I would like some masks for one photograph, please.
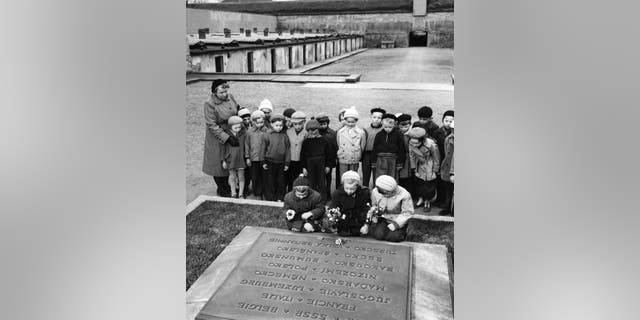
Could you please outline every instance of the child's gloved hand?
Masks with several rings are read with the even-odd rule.
[[[249,159],[246,159],[246,163],[247,167],[251,167],[252,163],[253,162]]]
[[[308,172],[306,168],[303,168],[303,174],[304,176],[308,176]]]
[[[389,224],[388,224],[387,228],[391,231],[395,231],[396,229],[395,225],[391,223]]]
[[[264,170],[268,170],[268,166],[266,163],[262,165],[262,166]]]
[[[454,183],[454,179],[455,181],[453,173],[451,176],[450,174],[450,179],[451,183]]]
[[[308,232],[313,232],[314,230],[313,226],[309,223],[308,222],[304,224],[304,229]]]
[[[369,230],[369,226],[365,224],[365,225],[360,228],[360,232],[362,235],[366,235],[367,234]]]
[[[329,167],[325,167],[325,174],[328,174],[330,172],[331,168]]]
[[[302,214],[302,219],[306,219],[305,220],[310,218],[314,215],[310,212],[306,212]]]
[[[287,165],[284,166],[284,171],[288,171],[289,170],[289,166]]]
[[[290,209],[285,212],[287,220],[291,220],[293,219],[295,215],[295,211],[291,209]]]
[[[228,166],[225,160],[224,162],[223,160],[222,165],[223,169],[226,169],[224,170],[228,169]]]

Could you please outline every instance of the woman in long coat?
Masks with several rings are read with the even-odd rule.
[[[238,144],[237,139],[229,136],[226,132],[228,119],[232,116],[237,115],[240,108],[232,95],[227,92],[229,87],[226,81],[217,79],[212,82],[212,94],[209,100],[204,103],[204,114],[206,126],[206,130],[203,161],[203,172],[212,176],[217,187],[217,192],[219,196],[230,196],[231,192],[230,188],[227,182],[229,174],[222,166],[224,151],[223,144],[228,143],[233,146]]]

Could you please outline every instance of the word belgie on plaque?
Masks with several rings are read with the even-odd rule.
[[[349,237],[344,243],[336,242],[336,238],[315,234],[286,235],[265,232],[261,234],[219,289],[196,317],[202,320],[231,319],[235,320],[274,319],[349,320],[394,319],[410,319],[410,301],[412,253],[410,247],[392,245],[381,242],[372,243]]]

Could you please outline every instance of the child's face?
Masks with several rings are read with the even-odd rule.
[[[352,195],[357,190],[358,184],[357,182],[345,181],[345,183],[343,185],[344,190],[347,195]]]
[[[371,114],[372,123],[375,127],[376,126],[380,125],[382,118],[383,114],[379,112],[375,112]]]
[[[235,133],[236,133],[240,132],[242,128],[242,124],[235,124],[231,126],[231,131]]]
[[[293,126],[294,130],[298,132],[302,130],[304,126],[305,121],[297,121],[293,123]]]
[[[395,120],[391,119],[386,119],[382,120],[382,128],[388,133],[392,131],[395,127]]]
[[[274,131],[275,132],[281,132],[283,128],[284,124],[283,121],[276,121],[272,123],[272,128]]]
[[[411,124],[410,122],[405,124],[400,124],[399,127],[400,130],[404,133],[408,132],[411,128]]]
[[[344,119],[345,123],[345,125],[351,128],[355,127],[357,123],[358,120],[357,119],[352,117],[349,117]]]
[[[329,123],[327,122],[321,122],[320,124],[320,128],[321,130],[325,130],[329,127]]]
[[[266,118],[269,118],[271,113],[271,110],[267,108],[262,108],[264,109],[260,109],[265,115]]]
[[[421,121],[425,121],[424,122],[428,121],[432,119],[431,117],[419,117],[420,122]]]
[[[245,125],[248,126],[251,124],[251,120],[250,117],[244,117],[242,118]]]
[[[412,138],[409,141],[410,145],[414,146],[415,147],[419,147],[422,143],[422,141],[420,139]]]
[[[254,125],[258,128],[262,128],[264,125],[265,119],[261,117],[261,118],[254,119]]]
[[[454,117],[450,116],[445,116],[443,120],[443,126],[448,129],[451,128],[454,120]]]
[[[292,123],[291,118],[287,117],[285,117],[285,124],[287,128],[291,128],[292,127]]]
[[[319,135],[319,129],[313,129],[308,131],[310,135],[315,136]]]

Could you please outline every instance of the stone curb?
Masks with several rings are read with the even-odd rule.
[[[306,68],[304,67],[298,72],[290,72],[296,74],[297,73],[304,74],[308,72],[333,63],[352,56],[363,52],[367,50],[366,48],[362,48],[355,51],[350,52],[339,56],[330,58],[325,60],[321,60],[323,61],[317,65],[312,64]],[[294,69],[289,69],[292,70],[296,70]]]
[[[193,211],[206,201],[213,201],[218,202],[240,204],[257,205],[282,208],[285,204],[281,202],[266,201],[262,200],[248,199],[239,199],[223,197],[214,196],[200,195],[190,203],[186,207],[186,215]],[[450,222],[454,222],[454,217],[444,216],[428,216],[420,214],[413,214],[412,219],[428,220],[435,221]]]

